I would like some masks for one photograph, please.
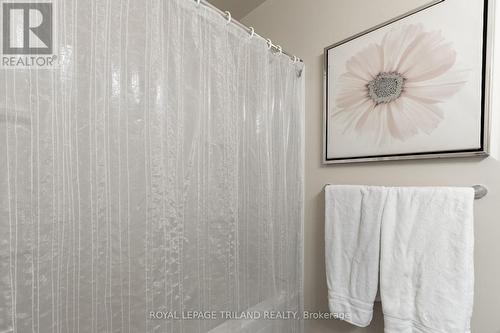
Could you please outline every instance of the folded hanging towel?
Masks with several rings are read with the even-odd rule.
[[[326,268],[330,311],[352,324],[363,327],[368,326],[372,318],[374,302],[380,275],[380,293],[384,315],[385,333],[470,333],[470,320],[472,312],[474,272],[473,265],[473,208],[474,192],[472,188],[420,187],[399,188],[392,187],[330,185],[325,188],[326,209],[325,222]]]

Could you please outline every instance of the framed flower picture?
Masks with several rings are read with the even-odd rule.
[[[325,48],[324,163],[341,163],[426,158],[434,158],[488,155],[489,142],[490,66],[491,30],[489,26],[493,19],[493,10],[487,0],[438,0],[430,3],[394,19]]]

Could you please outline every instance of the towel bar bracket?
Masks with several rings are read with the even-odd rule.
[[[485,186],[481,185],[475,185],[471,187],[473,187],[475,192],[475,199],[477,200],[483,198],[488,192],[487,188]]]

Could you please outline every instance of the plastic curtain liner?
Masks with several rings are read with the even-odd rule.
[[[54,35],[57,64],[51,68],[1,68],[0,78],[0,332],[302,332],[302,321],[291,318],[264,318],[265,311],[301,312],[302,306],[303,136],[303,65],[268,49],[266,42],[231,24],[217,12],[189,0],[65,0],[56,2]]]

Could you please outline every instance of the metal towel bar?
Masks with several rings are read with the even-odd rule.
[[[487,195],[488,191],[488,189],[483,185],[473,185],[472,188],[474,189],[475,193],[475,194],[474,198],[477,200],[482,198]],[[325,187],[329,185],[332,185],[330,184],[325,184]]]

